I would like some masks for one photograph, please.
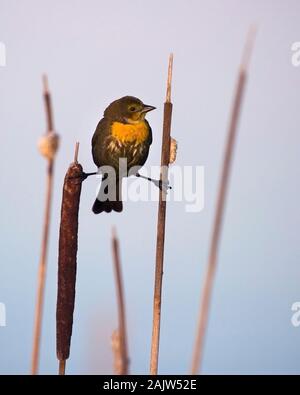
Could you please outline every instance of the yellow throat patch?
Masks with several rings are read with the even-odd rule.
[[[135,124],[126,124],[119,122],[114,122],[111,127],[111,131],[113,136],[121,142],[126,143],[137,142],[138,144],[142,143],[147,139],[149,134],[149,130],[148,126],[144,120],[140,122]]]

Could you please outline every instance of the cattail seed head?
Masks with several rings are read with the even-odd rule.
[[[177,155],[177,149],[178,145],[176,140],[175,139],[171,137],[170,144],[170,156],[169,163],[172,164],[175,162]]]
[[[63,194],[61,212],[61,219],[59,241],[58,274],[57,313],[56,311],[57,327],[57,357],[59,361],[65,361],[69,358],[73,323],[73,314],[75,302],[76,271],[77,267],[78,226],[78,219],[80,198],[82,182],[82,176],[83,172],[82,167],[79,163],[72,163],[69,168],[66,174],[63,189]]]
[[[59,135],[52,131],[45,135],[40,138],[38,142],[38,147],[40,154],[44,157],[49,160],[53,160],[58,149],[59,145]]]

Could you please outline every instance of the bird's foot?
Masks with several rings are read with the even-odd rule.
[[[167,193],[168,189],[172,189],[173,188],[169,185],[169,181],[165,182],[164,182],[161,180],[153,180],[152,178],[152,181],[159,189],[165,193]]]
[[[168,189],[172,189],[173,188],[169,185],[169,181],[165,182],[161,180],[156,180],[149,177],[147,177],[143,176],[138,173],[137,172],[136,176],[147,180],[151,182],[156,186],[162,191],[165,193],[167,193]]]
[[[69,178],[72,179],[77,179],[81,182],[82,182],[90,176],[95,175],[99,174],[97,173],[99,172],[93,172],[89,173],[81,172],[81,173],[75,176]]]
[[[88,178],[89,176],[96,175],[99,173],[97,172],[92,172],[88,173],[82,172],[81,179],[82,177],[82,181]]]

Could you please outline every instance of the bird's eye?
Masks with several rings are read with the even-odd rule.
[[[132,112],[136,111],[136,107],[132,106],[128,109]]]

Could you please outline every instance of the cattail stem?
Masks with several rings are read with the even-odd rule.
[[[69,357],[73,323],[73,316],[75,301],[75,294],[77,261],[78,235],[78,218],[83,172],[82,167],[79,163],[75,162],[70,165],[65,177],[63,188],[63,193],[61,211],[61,218],[59,240],[58,275],[57,308],[56,314],[57,336],[56,340],[57,358],[59,361],[59,372],[62,372],[61,367],[65,365],[66,361]],[[75,156],[77,160],[78,150],[78,144],[76,144]]]
[[[59,363],[59,375],[65,375],[66,361],[67,360],[60,360]]]
[[[221,176],[217,201],[211,241],[206,273],[203,290],[200,302],[199,316],[196,334],[191,370],[191,374],[197,374],[201,366],[203,355],[204,340],[207,326],[210,304],[216,269],[218,252],[225,204],[228,187],[231,166],[241,108],[244,93],[247,74],[247,68],[253,44],[254,31],[250,31],[246,44],[243,59],[239,72],[229,126]]]
[[[53,115],[52,110],[51,97],[48,84],[48,79],[46,75],[43,75],[44,96],[45,109],[46,113],[47,125],[47,129],[48,133],[49,133],[54,130],[53,127]]]
[[[151,348],[150,369],[150,374],[156,375],[158,371],[159,343],[160,335],[161,308],[162,294],[162,279],[163,275],[164,253],[165,232],[166,212],[166,192],[161,188],[159,195],[158,217],[157,226],[156,260],[154,288],[153,315],[152,340]],[[161,162],[160,181],[165,184],[168,180],[168,168],[170,157],[170,138],[172,113],[171,92],[171,83],[173,59],[172,53],[169,58],[169,63],[167,85],[166,101],[164,105],[164,111],[163,130],[162,143]]]
[[[41,333],[44,299],[44,295],[46,275],[47,256],[50,222],[53,183],[54,155],[52,159],[48,159],[46,178],[46,199],[44,217],[43,231],[40,258],[38,271],[37,290],[37,297],[36,302],[34,323],[33,342],[31,366],[31,374],[36,375],[38,372]],[[53,132],[53,127],[51,103],[51,99],[46,76],[43,77],[44,85],[44,99],[46,112],[47,126],[47,133]]]
[[[116,287],[117,295],[118,319],[118,343],[119,347],[116,348],[121,352],[116,353],[116,358],[120,359],[120,364],[116,363],[115,365],[118,366],[118,374],[123,375],[129,375],[129,362],[127,344],[127,340],[126,317],[125,313],[124,290],[122,278],[119,248],[119,242],[116,233],[115,229],[113,229],[112,236],[112,247],[114,270]]]
[[[78,162],[79,145],[79,142],[76,142],[75,147],[74,159],[74,163],[77,164]]]

